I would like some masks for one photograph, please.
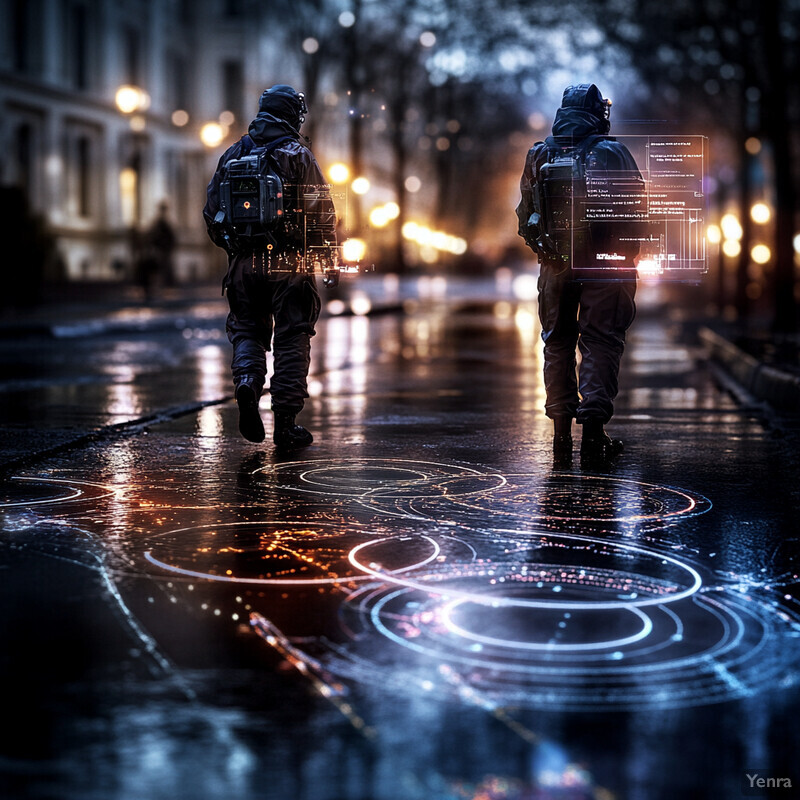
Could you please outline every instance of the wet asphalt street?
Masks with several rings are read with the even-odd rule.
[[[553,464],[541,377],[541,349],[535,303],[473,286],[468,292],[440,285],[402,312],[325,318],[313,343],[311,398],[300,420],[315,434],[315,445],[289,458],[239,437],[223,327],[224,300],[212,298],[185,308],[118,312],[87,328],[74,318],[49,332],[0,339],[0,448],[5,456],[0,535],[0,612],[6,737],[0,757],[0,797],[38,800],[257,800],[469,800],[800,797],[800,606],[797,521],[800,493],[796,439],[782,435],[780,420],[738,401],[720,385],[660,294],[644,289],[623,365],[617,413],[609,430],[627,442],[619,463],[601,470]],[[748,776],[758,773],[796,788],[759,789]]]

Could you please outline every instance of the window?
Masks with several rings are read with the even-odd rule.
[[[77,185],[76,190],[77,212],[80,217],[87,218],[91,215],[91,161],[90,156],[91,150],[89,137],[81,136],[77,139],[75,156],[76,160],[75,172]]]
[[[189,88],[187,62],[185,57],[177,53],[172,52],[168,56],[168,101],[172,110],[179,109],[188,110],[189,104]]]
[[[223,76],[222,85],[223,89],[222,106],[223,110],[230,110],[240,124],[244,121],[244,79],[243,66],[241,62],[237,60],[224,61],[222,67]]]
[[[42,61],[41,38],[41,26],[34,22],[40,18],[40,5],[39,0],[14,0],[11,6],[11,19],[8,28],[8,32],[12,38],[11,44],[12,50],[12,67],[18,74],[35,75],[41,70]]]
[[[70,42],[69,62],[68,66],[70,82],[73,87],[79,89],[86,89],[88,85],[88,35],[87,12],[86,7],[81,4],[73,4],[70,9],[69,28]]]
[[[16,184],[24,190],[28,198],[32,199],[33,193],[33,160],[32,156],[33,140],[33,127],[27,123],[22,123],[15,132],[15,148]]]
[[[124,82],[130,85],[139,86],[141,78],[141,38],[139,30],[135,27],[131,25],[124,25],[122,31],[122,66]]]

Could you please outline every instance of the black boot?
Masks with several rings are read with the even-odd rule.
[[[572,418],[567,416],[553,417],[554,428],[553,445],[553,450],[554,466],[566,466],[571,463],[573,442],[571,432]]]
[[[624,448],[623,442],[618,439],[612,439],[605,431],[602,423],[594,420],[587,420],[583,425],[583,432],[581,446],[581,464],[585,467],[601,466],[615,460],[622,452]]]
[[[299,449],[309,446],[313,441],[313,436],[309,431],[295,422],[296,411],[283,411],[274,408],[274,423],[273,440],[275,445],[279,450],[288,451]]]
[[[258,406],[261,389],[258,379],[248,376],[237,379],[235,396],[239,411],[239,429],[242,436],[250,442],[259,443],[265,440],[265,430],[260,415]]]

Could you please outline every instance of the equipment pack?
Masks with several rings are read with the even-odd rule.
[[[587,195],[586,156],[593,145],[607,137],[594,136],[588,138],[575,147],[550,148],[548,161],[540,167],[537,181],[533,188],[533,203],[534,211],[527,222],[533,230],[538,248],[545,257],[554,258],[568,265],[576,264],[589,265],[594,259],[591,227],[586,218],[585,210]]]
[[[220,212],[217,220],[236,248],[256,247],[278,243],[277,238],[285,231],[286,209],[284,205],[284,185],[276,170],[272,151],[291,137],[283,137],[266,145],[254,147],[238,158],[230,160],[223,166],[220,187]]]

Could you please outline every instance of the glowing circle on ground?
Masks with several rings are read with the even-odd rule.
[[[553,473],[546,477],[524,474],[505,474],[505,485],[490,496],[476,498],[461,504],[480,511],[509,516],[521,516],[530,519],[566,522],[639,522],[649,520],[663,520],[704,513],[711,508],[711,502],[704,496],[678,488],[607,476],[565,473]]]
[[[544,642],[534,642],[516,639],[504,639],[494,636],[483,635],[467,629],[453,620],[453,611],[468,601],[461,599],[449,603],[441,611],[442,622],[448,631],[468,640],[484,645],[521,650],[560,651],[584,651],[624,647],[644,639],[653,631],[653,623],[647,615],[634,606],[626,609],[638,618],[641,623],[640,629],[628,636],[608,640],[566,643],[554,641]]]
[[[324,495],[350,497],[372,502],[429,497],[455,497],[491,491],[504,485],[506,478],[495,473],[486,473],[472,468],[442,463],[394,459],[330,459],[314,461],[299,461],[267,467],[260,471],[266,476],[274,475],[280,482],[281,488]]]
[[[325,522],[243,522],[204,525],[165,532],[152,537],[143,555],[149,563],[162,569],[188,577],[220,582],[265,585],[333,585],[366,579],[363,574],[354,573],[347,561],[347,554],[354,544],[369,536],[370,532]],[[401,575],[406,571],[424,568],[439,556],[440,550],[437,542],[419,557],[413,556],[408,549],[395,553],[382,553],[381,558],[392,563],[393,573]]]
[[[68,503],[84,500],[94,500],[114,494],[118,490],[104,485],[89,482],[65,479],[39,477],[13,476],[10,484],[6,484],[0,491],[0,508],[26,507],[35,505]]]
[[[635,572],[568,564],[532,563],[521,566],[519,560],[511,562],[486,561],[476,564],[447,564],[445,572],[431,572],[421,575],[398,575],[377,565],[374,560],[367,563],[363,560],[364,550],[388,540],[376,539],[359,544],[350,551],[348,558],[353,567],[378,580],[438,596],[497,607],[584,609],[626,609],[677,602],[696,593],[702,587],[702,577],[693,567],[671,556],[636,545],[594,537],[549,532],[527,540],[529,547],[556,540],[561,544],[583,547],[595,545],[595,555],[654,560],[657,565],[670,564],[683,579],[683,584],[660,578],[657,584],[651,577]],[[514,589],[527,588],[533,596],[520,597],[503,592],[504,584]],[[620,596],[609,599],[588,599],[587,594],[599,592],[604,596],[615,593]],[[515,531],[500,531],[514,536],[518,543],[531,535]],[[461,588],[464,582],[478,578],[478,590]],[[614,571],[620,575],[618,585],[614,585]],[[627,595],[620,593],[627,586],[632,588]],[[434,547],[434,539],[422,534]]]

